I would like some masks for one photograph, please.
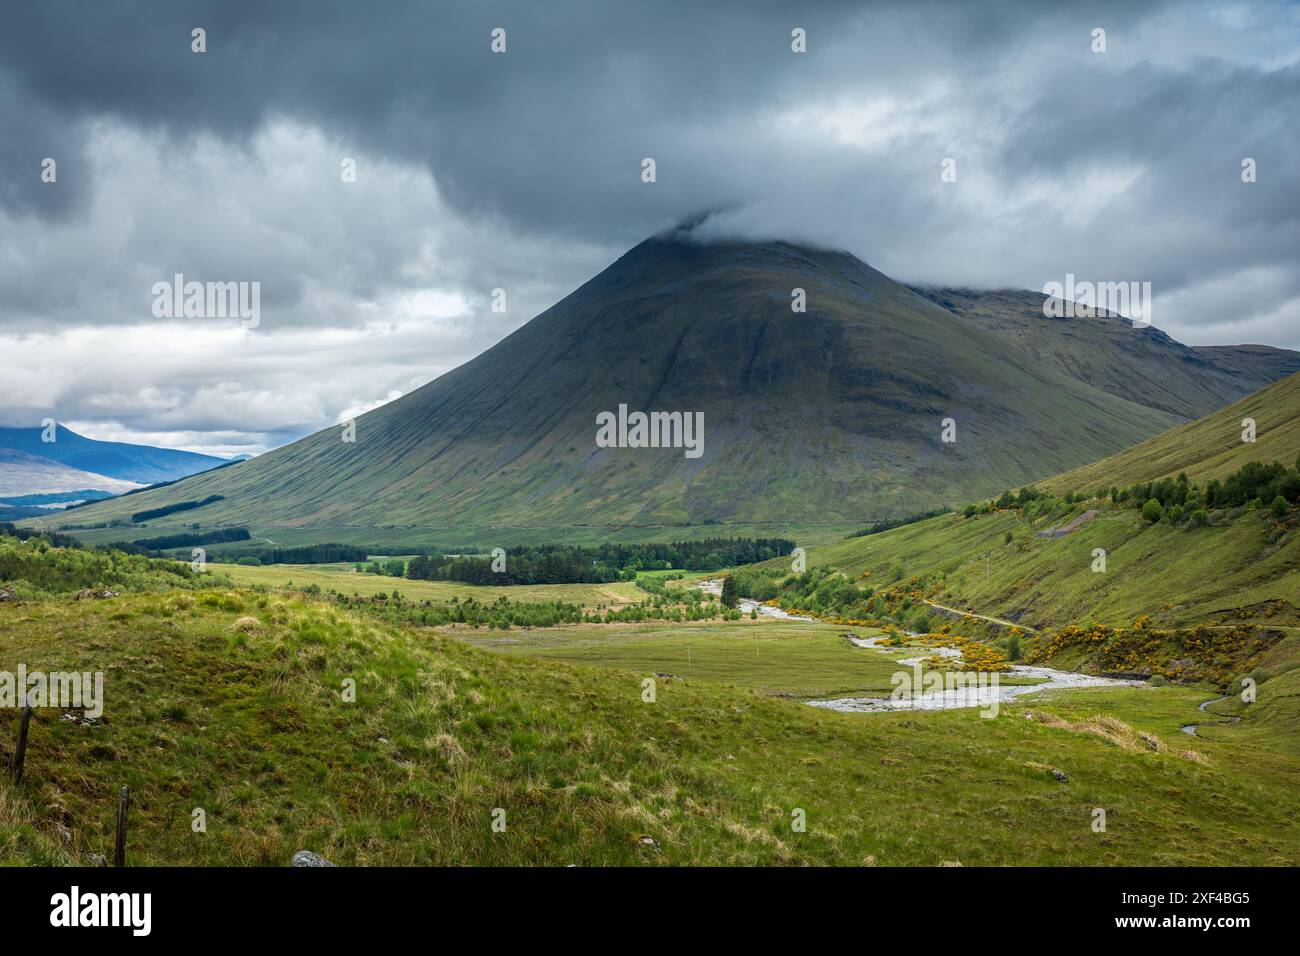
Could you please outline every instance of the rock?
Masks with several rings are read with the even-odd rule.
[[[13,589],[7,586],[3,587],[0,587],[0,601],[17,601],[17,596]]]
[[[108,867],[108,860],[103,854],[94,853],[89,856],[90,865],[96,867]]]
[[[78,592],[75,597],[77,600],[90,599],[104,599],[117,597],[119,593],[107,588],[86,588]]]
[[[651,847],[657,847],[658,845],[654,839],[648,836],[641,837],[639,842],[643,845]]]
[[[1162,742],[1153,734],[1146,732],[1139,732],[1139,738],[1149,750],[1156,752],[1162,752],[1165,748]]]
[[[1053,768],[1051,772],[1054,779],[1061,783],[1067,783],[1069,778],[1063,771]]]
[[[336,865],[327,860],[318,854],[311,851],[302,850],[293,855],[291,865],[293,867],[335,867]]]

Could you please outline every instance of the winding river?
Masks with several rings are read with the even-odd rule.
[[[1144,687],[1149,685],[1139,680],[1114,679],[1027,665],[1014,665],[1004,676],[1034,680],[1029,684],[1001,685],[1000,678],[996,686],[991,683],[932,690],[895,699],[891,697],[854,697],[807,701],[811,706],[844,712],[889,712],[903,710],[939,710],[989,706],[1025,695],[1049,690],[1094,687]],[[814,621],[809,617],[790,614],[782,609],[741,598],[737,607],[746,615],[756,609],[760,614],[783,620]],[[961,659],[962,653],[957,647],[928,648],[925,657],[901,659],[898,664],[911,668],[919,667],[926,658],[937,655],[942,658]],[[883,637],[860,638],[855,636],[848,639],[857,647],[884,653]],[[699,586],[706,592],[721,595],[721,580],[703,580]],[[917,638],[919,634],[908,632],[909,637]]]
[[[1207,700],[1198,705],[1198,710],[1204,713],[1209,713],[1207,708],[1211,705],[1228,699],[1231,695],[1225,696]],[[1193,736],[1199,736],[1198,729],[1201,724],[1189,724],[1179,727],[1183,732]],[[1223,715],[1224,719],[1215,722],[1221,724],[1228,724],[1241,722],[1241,716]]]
[[[988,706],[1046,690],[1091,687],[1147,686],[1143,681],[1114,679],[1027,665],[1015,665],[1003,675],[1037,681],[1030,684],[1002,685],[1000,674],[997,685],[991,683],[934,690],[895,699],[891,697],[853,697],[806,702],[813,706],[844,712],[883,712],[905,710],[940,710]],[[897,663],[909,667],[918,667],[930,656],[960,660],[962,653],[958,648],[937,647],[924,657],[901,659]],[[884,652],[883,637],[849,637],[855,646]],[[910,638],[919,636],[908,631]]]

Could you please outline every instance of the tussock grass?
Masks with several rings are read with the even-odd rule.
[[[94,853],[111,855],[117,787],[132,787],[131,863],[285,865],[295,850],[312,849],[341,864],[639,865],[752,864],[928,865],[1297,863],[1300,838],[1291,824],[1300,806],[1300,760],[1267,740],[1198,742],[1210,764],[1028,721],[1014,705],[990,721],[971,711],[923,714],[839,715],[712,677],[660,680],[655,704],[643,702],[638,667],[581,665],[488,652],[436,631],[397,628],[299,596],[245,592],[137,594],[99,602],[52,601],[0,609],[0,670],[17,666],[105,671],[104,719],[88,727],[43,710],[33,722],[26,777],[20,788],[0,780],[0,863],[86,863]],[[1077,723],[1101,712],[1163,739],[1194,718],[1202,693],[1171,687],[1058,694],[1032,708]],[[17,715],[0,711],[0,761],[12,745]],[[1108,833],[1091,833],[1091,808],[1108,807]],[[1064,785],[1028,764],[1061,767],[1070,777]],[[340,694],[345,677],[356,681],[356,703],[345,703]],[[192,832],[193,809],[207,811],[207,833]],[[796,808],[807,814],[807,833],[790,829]],[[506,810],[506,832],[492,832],[495,808]],[[240,617],[254,617],[259,628],[236,630]]]

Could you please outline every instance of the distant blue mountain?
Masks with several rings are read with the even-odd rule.
[[[42,442],[42,428],[0,428],[0,449],[11,449],[58,462],[72,468],[133,482],[148,484],[176,480],[227,463],[226,459],[191,452],[118,442],[107,442],[86,438],[60,425],[55,429],[55,442]]]

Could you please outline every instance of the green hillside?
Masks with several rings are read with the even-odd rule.
[[[135,594],[94,602],[65,599],[0,607],[5,658],[49,669],[103,669],[106,677],[106,718],[90,725],[41,711],[33,724],[23,784],[0,779],[0,863],[85,864],[95,854],[110,855],[117,788],[131,786],[130,864],[285,864],[297,849],[312,849],[341,864],[598,864],[1087,865],[1297,864],[1300,838],[1291,823],[1300,807],[1300,759],[1277,748],[1266,727],[1250,745],[1188,738],[1179,731],[1206,692],[1183,688],[1095,690],[1007,708],[1002,719],[982,720],[974,710],[924,714],[840,715],[715,679],[659,678],[655,702],[644,702],[638,668],[574,666],[473,649],[447,633],[398,628],[300,596],[214,591]],[[11,747],[17,712],[0,711],[0,742]],[[1108,809],[1107,832],[1092,832],[1093,807]],[[357,680],[356,703],[344,703],[339,691],[347,677]],[[751,639],[737,640],[737,661],[754,653]],[[791,829],[796,810],[806,812],[806,833]],[[206,814],[206,832],[193,831],[194,809]],[[503,833],[491,828],[496,809],[505,810]]]
[[[814,549],[807,555],[810,568],[833,568],[865,587],[879,589],[913,580],[924,581],[929,601],[1039,628],[1090,622],[1124,626],[1144,614],[1169,627],[1252,618],[1278,625],[1300,626],[1300,512],[1295,499],[1278,515],[1268,502],[1207,509],[1203,523],[1192,520],[1191,507],[1152,521],[1130,503],[1111,501],[1111,490],[1185,471],[1198,495],[1210,480],[1222,480],[1249,462],[1276,461],[1294,467],[1300,452],[1300,375],[1293,375],[1228,408],[1099,462],[1038,484],[1054,494],[1025,503],[1000,503],[972,514],[953,513]],[[1241,417],[1257,418],[1258,442],[1240,441]],[[1096,548],[1106,551],[1106,571],[1093,571]],[[1044,533],[1077,522],[1068,533],[1047,537]],[[1266,608],[1238,613],[1239,609],[1268,604]],[[789,569],[771,561],[772,573]]]
[[[1300,450],[1300,374],[1294,374],[1258,391],[1225,408],[1189,424],[1168,431],[1124,451],[1041,482],[1041,487],[1050,491],[1082,490],[1156,479],[1184,472],[1193,480],[1221,477],[1250,461],[1293,461]],[[1242,441],[1243,419],[1252,418],[1256,424],[1256,442],[1250,443]]]
[[[645,241],[582,287],[468,364],[358,419],[354,444],[335,427],[254,459],[163,487],[51,517],[50,526],[130,524],[132,514],[219,495],[220,501],[148,522],[158,528],[188,523],[247,526],[261,539],[440,545],[558,540],[669,540],[684,534],[810,530],[826,537],[870,520],[965,501],[1097,459],[1237,398],[1280,372],[1278,356],[1258,356],[1254,375],[1238,371],[1250,358],[1233,354],[1234,373],[1158,332],[1111,318],[1073,325],[1006,308],[997,323],[976,322],[892,280],[846,253],[772,243],[696,243],[673,233]],[[702,412],[705,423],[703,455],[688,459],[681,448],[596,448],[596,416],[624,405],[630,410]],[[957,442],[940,441],[945,417],[957,422]],[[792,289],[806,291],[807,313],[792,312]]]
[[[1248,512],[1199,529],[1147,523],[1132,509],[1108,509],[1060,539],[1039,538],[1036,532],[1067,523],[1097,503],[1088,502],[1028,518],[1014,509],[973,517],[947,515],[864,538],[848,540],[809,552],[809,566],[834,568],[867,585],[883,587],[913,578],[936,578],[926,596],[939,603],[1039,628],[1093,621],[1124,625],[1146,613],[1161,623],[1180,626],[1218,619],[1223,611],[1270,601],[1300,602],[1300,533],[1293,519],[1280,530],[1267,512]],[[1096,547],[1107,550],[1107,572],[1091,571]],[[1300,624],[1294,612],[1280,608],[1277,623]]]

